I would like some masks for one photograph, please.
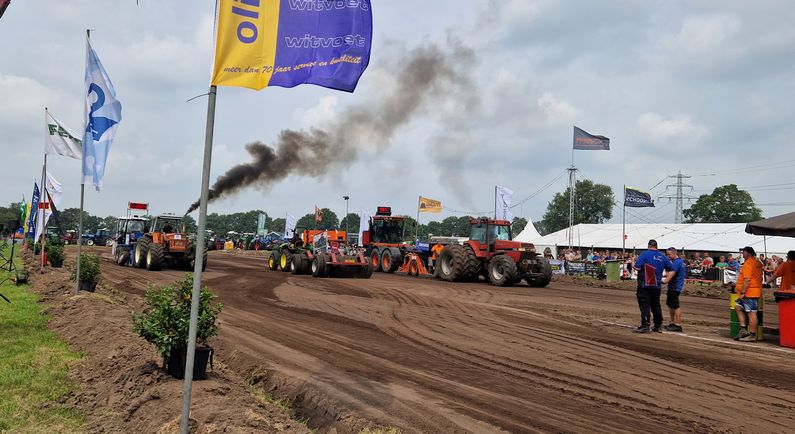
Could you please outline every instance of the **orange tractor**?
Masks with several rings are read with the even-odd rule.
[[[153,218],[146,233],[136,241],[133,257],[133,262],[135,266],[149,270],[158,270],[164,266],[173,267],[179,266],[192,270],[197,256],[195,245],[185,232],[182,217],[171,214],[163,214]],[[207,249],[201,255],[203,271],[207,265]]]
[[[462,244],[452,244],[445,247],[439,255],[436,271],[440,278],[447,281],[476,281],[483,274],[491,284],[501,286],[510,286],[522,280],[526,281],[529,286],[544,287],[551,281],[552,273],[550,262],[535,251],[535,246],[531,243],[512,241],[511,224],[508,220],[481,219],[470,219],[471,228],[470,239]]]
[[[346,231],[326,230],[305,230],[300,238],[296,236],[289,243],[285,243],[280,249],[274,249],[269,260],[269,268],[273,270],[279,269],[297,274],[310,274],[314,277],[345,277],[370,278],[372,274],[372,266],[362,251],[350,247],[347,243],[347,235]]]
[[[380,271],[391,273],[396,272],[403,262],[403,256],[407,245],[403,242],[406,217],[400,216],[392,216],[391,207],[379,206],[375,216],[370,219],[368,230],[363,232],[361,244],[365,249],[374,271]]]

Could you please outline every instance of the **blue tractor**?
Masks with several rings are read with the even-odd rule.
[[[112,242],[112,254],[117,264],[125,266],[132,266],[133,262],[134,252],[137,240],[143,237],[148,230],[148,219],[141,217],[134,216],[132,217],[120,217],[118,223],[116,235]]]

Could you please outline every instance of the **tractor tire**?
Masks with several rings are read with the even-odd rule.
[[[87,239],[85,243],[88,246],[93,246],[95,244],[93,239]]]
[[[401,254],[399,249],[393,248],[383,248],[381,255],[381,268],[383,272],[388,273],[394,273],[399,267],[402,261],[400,259]]]
[[[133,262],[133,266],[140,268],[145,268],[146,264],[146,258],[151,242],[148,238],[144,237],[137,241],[135,248],[135,252]]]
[[[128,250],[118,250],[116,256],[116,263],[121,266],[122,266],[126,265],[129,259],[130,255],[130,251]]]
[[[298,275],[302,274],[304,266],[304,256],[298,253],[294,253],[291,262],[291,274]]]
[[[539,258],[540,271],[540,275],[536,277],[532,278],[526,279],[527,284],[532,287],[546,287],[550,282],[552,278],[552,270],[551,265],[546,258]]]
[[[493,285],[506,287],[505,286],[512,286],[517,280],[517,269],[516,264],[510,257],[503,255],[496,255],[489,261],[488,268],[488,280]]]
[[[437,260],[436,268],[441,279],[447,281],[462,281],[467,279],[467,265],[466,263],[467,259],[466,247],[454,244],[447,246],[441,251]]]
[[[371,278],[371,277],[373,273],[373,267],[371,263],[368,263],[366,266],[361,268],[361,270],[358,275],[359,278],[363,278],[367,279]]]
[[[205,249],[202,256],[202,272],[205,271],[208,263],[208,253],[206,249]]]
[[[273,271],[277,270],[279,261],[278,255],[278,251],[271,251],[268,261],[268,268]]]
[[[154,271],[159,270],[163,261],[164,257],[164,253],[163,246],[159,244],[153,244],[149,246],[148,251],[146,255],[146,269],[150,271]]]
[[[109,238],[106,240],[105,241],[105,246],[109,247],[113,245],[113,239]]]
[[[371,251],[369,255],[369,259],[372,266],[374,272],[378,272],[382,271],[382,267],[381,256],[382,252],[375,246]]]
[[[292,255],[289,250],[285,249],[281,251],[279,258],[279,267],[280,271],[286,272],[290,272],[291,268],[292,260]]]
[[[417,259],[411,259],[409,263],[408,270],[408,274],[411,276],[418,276],[419,274],[419,267],[417,263]]]
[[[320,254],[316,255],[312,263],[311,269],[313,277],[325,277],[327,274],[327,270],[325,254]]]

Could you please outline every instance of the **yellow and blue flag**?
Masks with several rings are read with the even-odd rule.
[[[293,87],[303,84],[313,84],[334,89],[352,92],[369,63],[372,38],[372,13],[370,0],[219,0],[217,13],[215,58],[211,85],[245,87],[257,90],[270,86]]]

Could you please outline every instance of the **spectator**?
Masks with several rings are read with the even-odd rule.
[[[701,264],[702,272],[705,272],[714,266],[714,262],[713,258],[709,256],[709,255],[706,251],[703,256],[703,260]]]
[[[635,270],[638,270],[637,289],[637,296],[641,317],[641,325],[632,330],[636,333],[662,332],[662,312],[660,302],[661,285],[663,270],[672,270],[672,265],[667,256],[657,250],[657,241],[653,239],[648,241],[648,249],[640,255],[634,265]],[[650,321],[653,317],[653,329],[650,330]]]
[[[755,341],[758,322],[757,318],[758,300],[762,293],[763,271],[763,267],[760,261],[756,257],[755,251],[751,246],[746,246],[740,251],[745,260],[738,277],[736,290],[738,297],[735,307],[740,325],[740,331],[734,340],[747,341]]]
[[[790,250],[787,254],[787,261],[783,263],[777,268],[772,276],[767,281],[769,284],[771,280],[775,281],[777,278],[781,278],[780,285],[780,290],[790,292],[795,292],[795,250]]]
[[[777,264],[773,259],[769,258],[765,261],[763,261],[764,267],[764,271],[765,281],[769,281],[772,277],[775,272],[777,267]]]
[[[679,332],[683,332],[682,323],[682,315],[680,306],[679,297],[683,289],[685,281],[686,269],[683,260],[679,258],[677,250],[672,247],[667,249],[666,254],[672,265],[671,270],[666,273],[663,283],[667,281],[668,285],[666,301],[666,305],[669,307],[669,311],[671,323],[664,328],[668,331]]]
[[[715,267],[721,269],[725,270],[725,269],[729,268],[729,264],[727,263],[725,258],[724,256],[720,256],[717,264],[715,264]]]
[[[739,262],[734,258],[732,254],[729,254],[728,257],[727,262],[729,270],[735,271],[739,271],[739,270],[741,266]]]

